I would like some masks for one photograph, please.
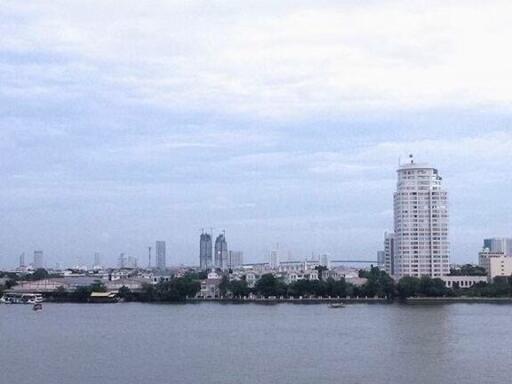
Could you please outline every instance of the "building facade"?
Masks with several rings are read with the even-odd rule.
[[[484,250],[493,253],[497,253],[501,252],[508,256],[512,256],[512,238],[490,238],[484,240]]]
[[[239,251],[230,251],[232,250],[228,251],[229,256],[228,259],[228,268],[232,269],[239,268],[243,265],[243,252]]]
[[[378,251],[377,254],[377,264],[380,269],[385,270],[385,251]]]
[[[43,251],[37,250],[39,251],[34,251],[33,266],[34,269],[39,269],[44,267],[44,256]]]
[[[207,270],[213,267],[212,250],[212,238],[210,234],[206,233],[202,233],[200,237],[200,266],[201,270]]]
[[[215,244],[215,257],[214,262],[216,268],[224,269],[228,269],[228,256],[227,242],[224,234],[220,234],[216,239]]]
[[[394,275],[394,248],[395,250],[394,241],[394,233],[385,233],[384,242],[384,271],[390,275]]]
[[[487,273],[487,277],[490,283],[495,277],[504,276],[512,276],[512,256],[508,256],[503,252],[491,252],[487,249],[483,249],[485,250],[479,253],[479,265],[485,269]]]
[[[448,196],[447,191],[443,189],[442,180],[438,170],[427,165],[415,163],[411,156],[410,163],[401,165],[397,172],[398,176],[397,189],[394,195],[394,250],[393,275],[399,278],[406,276],[412,276],[416,277],[427,276],[434,278],[449,275],[448,202]]]
[[[161,270],[165,270],[167,266],[166,255],[166,245],[165,241],[156,241],[155,247],[156,257],[156,265],[157,269]]]

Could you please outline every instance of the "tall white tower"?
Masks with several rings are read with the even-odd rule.
[[[405,276],[412,276],[419,277],[423,276],[440,277],[449,274],[448,206],[447,193],[442,187],[442,179],[439,175],[438,170],[425,164],[416,164],[411,154],[409,163],[401,165],[397,171],[398,175],[397,190],[394,195],[394,275],[398,278]]]

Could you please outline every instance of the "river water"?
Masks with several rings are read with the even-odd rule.
[[[255,304],[233,305],[214,304],[160,305],[132,303],[124,304],[46,304],[42,312],[33,312],[30,306],[16,305],[0,305],[0,383],[76,384],[203,383],[345,383],[408,383],[510,383],[510,367],[512,363],[512,305],[462,304],[421,306],[389,305],[350,305],[341,309],[331,309],[324,305],[259,305]]]

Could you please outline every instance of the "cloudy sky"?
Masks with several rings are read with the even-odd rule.
[[[475,261],[483,236],[512,236],[512,102],[511,3],[507,1],[211,1],[5,1],[0,2],[0,267],[16,266],[18,254],[43,248],[48,265],[91,263],[95,252],[102,252],[107,263],[114,263],[120,251],[146,260],[146,247],[158,239],[166,240],[171,264],[197,264],[200,228],[226,229],[229,248],[243,250],[248,261],[263,261],[276,242],[295,259],[326,252],[334,258],[371,259],[382,245],[383,232],[392,229],[392,197],[398,160],[413,152],[419,161],[428,161],[440,170],[450,194],[452,261]]]

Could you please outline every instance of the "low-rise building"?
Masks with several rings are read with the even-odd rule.
[[[219,287],[222,280],[222,276],[213,271],[208,274],[207,279],[201,281],[201,286],[200,290],[196,296],[200,298],[218,298],[221,296]]]
[[[501,276],[512,276],[512,256],[508,256],[503,252],[492,252],[485,248],[483,251],[479,253],[479,265],[484,268],[487,272],[487,277],[490,282],[496,277]]]
[[[463,288],[470,288],[476,284],[484,282],[485,283],[488,281],[487,276],[453,276],[449,275],[447,276],[442,276],[441,279],[445,284],[446,288],[452,288],[456,287]]]
[[[285,274],[284,275],[285,282],[288,284],[294,283],[294,282],[302,280],[309,280],[311,281],[315,280],[319,280],[318,270],[309,270],[311,271],[299,272],[289,272]]]

